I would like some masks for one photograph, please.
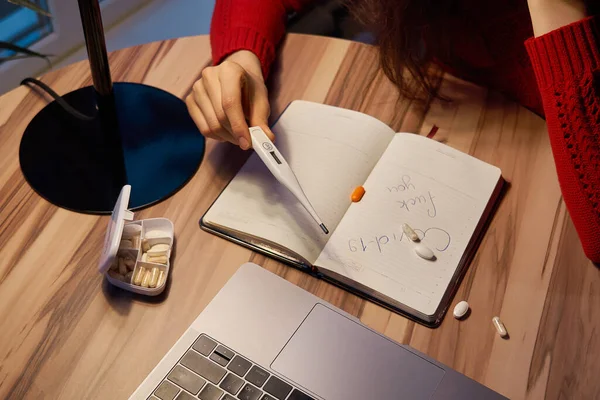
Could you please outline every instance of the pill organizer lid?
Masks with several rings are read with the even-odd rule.
[[[100,258],[99,269],[100,273],[105,273],[113,263],[117,255],[125,223],[125,221],[129,221],[133,220],[134,213],[127,209],[130,197],[131,189],[131,185],[125,185],[122,189],[113,210],[106,234],[102,254]]]

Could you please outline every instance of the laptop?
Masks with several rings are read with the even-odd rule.
[[[450,368],[407,346],[399,344],[361,324],[356,318],[255,264],[245,263],[234,275],[151,372],[129,399],[174,400],[335,400],[432,399],[436,400],[473,399],[506,399],[499,394]]]

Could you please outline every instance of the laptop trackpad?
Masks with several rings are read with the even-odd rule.
[[[444,370],[393,342],[367,329],[348,318],[318,303],[272,364],[272,369],[299,385],[327,400],[374,399],[430,399],[444,374]]]

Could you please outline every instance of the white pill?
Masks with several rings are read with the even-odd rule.
[[[417,255],[424,259],[431,260],[435,258],[435,256],[432,250],[426,246],[422,244],[417,244],[415,247],[415,251]]]
[[[127,275],[128,269],[123,258],[119,258],[118,261],[118,268],[119,274],[123,275],[123,277],[126,273]]]
[[[168,232],[156,229],[157,230],[150,230],[145,232],[144,234],[144,238],[148,239],[153,238],[168,238],[171,236]]]
[[[496,316],[496,317],[493,318],[492,321],[497,331],[502,338],[506,338],[508,335],[508,333],[504,325],[500,319],[500,318]]]
[[[142,228],[141,225],[133,224],[129,224],[131,225],[125,225],[123,229],[123,232],[122,237],[127,239],[140,234]]]
[[[119,274],[117,271],[109,270],[108,273],[109,276],[115,279],[122,281],[125,279],[123,275]]]
[[[467,313],[469,309],[469,306],[468,302],[464,301],[460,301],[455,307],[453,313],[454,317],[458,319],[464,317]]]
[[[404,223],[403,225],[402,223],[402,229],[404,233],[410,240],[414,242],[418,242],[419,240],[419,238],[417,234],[408,224]]]
[[[147,251],[148,256],[154,257],[158,256],[167,255],[167,254],[169,250],[169,245],[165,244],[157,244],[153,246]]]

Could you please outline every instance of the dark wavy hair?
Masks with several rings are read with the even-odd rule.
[[[355,19],[364,25],[375,35],[379,49],[380,65],[387,77],[396,85],[403,96],[414,99],[421,99],[437,95],[437,74],[431,73],[434,55],[447,60],[453,59],[451,43],[452,35],[461,19],[460,4],[459,0],[348,0],[347,4]]]
[[[440,70],[433,67],[434,56],[452,65],[459,66],[461,61],[453,52],[453,43],[457,40],[455,33],[464,29],[470,22],[463,11],[462,0],[344,0],[354,18],[375,34],[379,49],[380,65],[387,77],[396,85],[403,96],[414,99],[421,99],[435,97],[442,98],[438,93],[439,74],[432,72]],[[589,15],[598,15],[600,11],[600,0],[584,0]]]

